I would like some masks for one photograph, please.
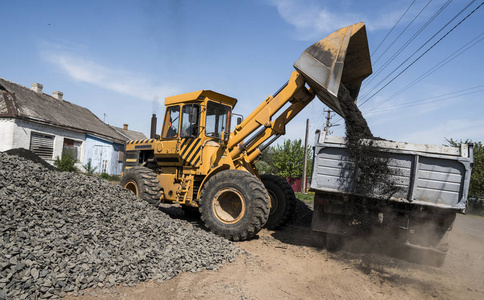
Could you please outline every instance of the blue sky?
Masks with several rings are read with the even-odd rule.
[[[88,108],[107,123],[117,126],[128,123],[130,129],[149,133],[151,113],[157,113],[160,121],[164,111],[164,97],[204,89],[210,89],[239,99],[235,112],[246,116],[262,101],[288,80],[293,69],[292,64],[307,47],[339,28],[361,21],[366,22],[375,75],[365,81],[358,100],[374,134],[386,139],[418,143],[442,144],[448,138],[484,141],[484,83],[482,54],[484,49],[484,6],[477,10],[404,72],[380,91],[376,92],[436,42],[479,5],[482,1],[446,0],[432,0],[358,1],[354,0],[332,1],[321,0],[173,1],[2,1],[2,41],[0,67],[0,77],[29,87],[33,81],[44,84],[44,92],[50,94],[55,90],[62,91],[66,100]],[[285,138],[303,138],[306,118],[310,119],[310,144],[314,140],[312,132],[323,126],[325,106],[316,99],[288,125]],[[442,8],[441,12],[402,50],[403,45]],[[344,136],[344,123],[335,115],[341,125],[332,128],[333,134]],[[410,56],[435,34],[433,38],[414,56]],[[452,21],[453,17],[470,3],[469,7]],[[440,67],[428,76],[422,77],[436,66]],[[400,69],[395,68],[408,58]],[[400,51],[393,61],[388,60]],[[400,18],[400,22],[389,32]]]

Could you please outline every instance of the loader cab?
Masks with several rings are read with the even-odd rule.
[[[163,140],[180,140],[198,138],[205,140],[219,140],[223,137],[228,137],[230,133],[232,110],[238,100],[209,90],[199,91],[165,98],[166,111],[161,136]]]

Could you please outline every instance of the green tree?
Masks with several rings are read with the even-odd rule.
[[[260,160],[256,163],[256,167],[260,174],[276,174],[277,171],[273,164],[274,151],[273,147],[269,147],[264,151],[262,152],[262,156]]]
[[[477,196],[484,195],[484,150],[482,142],[474,142],[474,162],[471,175],[471,179],[469,189],[469,196]],[[457,141],[451,138],[452,139],[446,139],[447,143],[451,146],[458,147],[463,143],[471,143],[472,141],[468,139],[465,141]]]
[[[87,164],[84,165],[84,169],[86,170],[87,175],[91,175],[96,171],[97,167],[98,166],[94,166],[92,165],[92,161],[90,158],[87,163]]]
[[[77,170],[78,169],[74,166],[77,161],[72,151],[68,151],[64,150],[63,149],[62,154],[60,159],[58,155],[55,160],[54,163],[55,167],[62,171],[69,172],[76,172]]]
[[[275,171],[276,175],[286,178],[301,178],[303,173],[304,149],[301,139],[295,140],[285,140],[282,145],[276,145],[273,149],[273,154],[272,161]],[[308,160],[307,175],[310,175],[311,165],[311,160]],[[308,149],[308,158],[311,157],[310,149]]]

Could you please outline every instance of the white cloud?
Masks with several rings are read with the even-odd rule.
[[[147,79],[144,75],[125,70],[106,67],[101,64],[91,60],[69,52],[58,50],[62,48],[55,45],[42,52],[44,59],[51,63],[73,79],[77,81],[88,83],[109,90],[114,91],[118,93],[152,101],[156,99],[161,99],[168,95],[177,94],[177,89],[171,86],[163,85],[158,85]]]
[[[295,27],[298,33],[297,38],[303,40],[313,39],[321,37],[321,34],[327,34],[332,32],[339,28],[358,22],[358,16],[354,14],[344,13],[337,13],[331,12],[327,9],[320,6],[319,4],[306,2],[303,6],[302,4],[296,0],[272,0],[268,2],[276,7],[279,14],[284,20]]]
[[[302,40],[312,40],[320,38],[329,34],[340,28],[359,22],[365,22],[369,30],[378,30],[391,28],[402,14],[401,9],[393,11],[388,11],[384,12],[379,9],[378,13],[374,12],[377,17],[371,17],[367,14],[360,12],[356,13],[344,12],[349,10],[340,8],[331,9],[330,6],[334,7],[338,6],[339,2],[319,0],[321,1],[309,1],[289,0],[266,0],[272,5],[276,7],[279,14],[286,22],[294,26],[297,32],[296,38]]]

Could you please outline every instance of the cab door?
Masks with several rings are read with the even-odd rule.
[[[180,136],[179,134],[180,130],[180,106],[176,105],[174,106],[167,107],[162,131],[161,135],[162,141],[162,148],[160,153],[159,151],[160,156],[156,159],[158,163],[160,163],[165,166],[175,166],[180,165],[181,161],[179,156]]]
[[[199,166],[201,159],[201,152],[202,142],[200,136],[200,104],[187,104],[183,106],[181,115],[180,138],[180,157],[183,161],[183,164],[187,166],[190,165],[195,167]]]

